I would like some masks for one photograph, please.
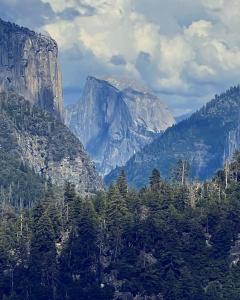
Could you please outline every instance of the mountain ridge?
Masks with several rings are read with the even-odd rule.
[[[161,171],[162,175],[166,177],[170,176],[170,170],[176,163],[178,159],[184,159],[189,160],[193,170],[191,174],[192,178],[206,179],[212,176],[222,165],[225,159],[231,157],[240,144],[240,136],[239,132],[240,124],[240,87],[236,86],[223,93],[212,100],[196,112],[191,115],[188,119],[184,120],[165,131],[163,135],[144,147],[143,150],[134,155],[126,164],[124,168],[130,182],[134,186],[139,187],[147,183],[140,178],[142,177],[149,178],[152,169],[157,168]],[[105,182],[108,184],[117,178],[119,167],[105,177]]]

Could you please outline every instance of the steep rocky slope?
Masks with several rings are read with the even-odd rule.
[[[63,105],[61,81],[61,74],[58,62],[58,48],[56,42],[50,38],[34,32],[26,28],[23,28],[11,23],[2,21],[0,18],[0,92],[7,90],[15,91],[26,99],[34,104],[37,104],[57,116],[62,118],[63,112]]]
[[[84,88],[83,94],[79,102],[75,105],[69,108],[66,116],[66,123],[75,134],[83,143],[89,153],[96,163],[99,170],[102,174],[106,174],[115,167],[124,165],[131,156],[153,140],[158,135],[174,123],[174,119],[164,104],[154,95],[148,90],[135,83],[124,80],[110,78],[103,80],[92,77],[89,77]]]
[[[145,184],[153,168],[158,168],[164,176],[169,177],[171,168],[175,164],[178,159],[188,159],[191,165],[191,174],[192,178],[196,178],[205,179],[211,176],[220,167],[227,158],[232,156],[235,151],[240,145],[240,86],[229,89],[226,93],[216,97],[199,111],[195,113],[189,118],[168,129],[165,133],[143,149],[129,160],[124,168],[131,184],[138,187]],[[116,169],[105,178],[106,183],[108,184],[117,177],[120,170]]]
[[[2,163],[7,163],[5,171],[0,172],[0,185],[6,187],[12,183],[15,185],[22,181],[21,174],[17,171],[23,166],[30,170],[42,178],[51,178],[54,184],[63,186],[66,180],[76,185],[78,191],[82,193],[91,192],[102,189],[102,182],[96,171],[94,166],[86,154],[82,145],[76,137],[72,134],[68,128],[46,111],[41,109],[36,105],[33,106],[22,97],[12,93],[0,93],[0,120],[1,124],[0,139],[0,151]]]

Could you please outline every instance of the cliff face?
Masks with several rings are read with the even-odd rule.
[[[33,104],[36,104],[50,112],[56,116],[62,118],[63,112],[63,104],[61,80],[61,74],[58,62],[58,48],[56,42],[50,38],[8,22],[5,22],[0,19],[0,92],[7,90],[14,91],[29,101]]]
[[[16,158],[32,169],[36,174],[46,178],[51,177],[52,182],[62,187],[66,181],[72,182],[76,185],[76,189],[81,193],[90,193],[103,188],[101,179],[96,172],[93,164],[86,154],[82,145],[78,139],[70,132],[68,128],[46,111],[39,108],[37,105],[33,106],[27,101],[15,94],[2,93],[0,96],[0,115],[2,132],[0,134],[0,150]],[[8,167],[7,172],[11,172],[7,176],[14,179],[15,168]],[[11,163],[11,158],[7,158],[10,165]]]
[[[147,179],[154,168],[158,168],[163,176],[169,177],[172,168],[180,158],[188,160],[191,166],[191,178],[208,179],[222,166],[225,160],[232,157],[234,153],[240,146],[240,86],[229,89],[226,93],[215,98],[200,110],[187,119],[170,128],[161,136],[145,147],[138,153],[129,160],[124,168],[128,177],[129,181],[133,185],[139,187],[147,183]],[[118,176],[119,170],[115,168],[105,179],[107,185]]]
[[[67,114],[66,123],[75,134],[83,143],[86,149],[96,163],[99,170],[102,174],[106,174],[112,170],[115,166],[122,166],[136,152],[152,141],[159,134],[174,123],[174,119],[163,103],[155,96],[150,92],[135,85],[112,79],[101,80],[90,76],[87,80],[81,99],[77,104],[69,108]]]

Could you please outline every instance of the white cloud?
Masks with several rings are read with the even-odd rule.
[[[163,99],[167,95],[167,99],[173,106],[194,107],[215,93],[225,89],[230,85],[238,82],[240,63],[240,4],[240,0],[167,0],[102,0],[22,0],[27,3],[32,2],[39,4],[35,6],[42,9],[38,18],[37,24],[41,24],[43,30],[47,30],[58,42],[63,64],[63,73],[65,81],[65,86],[74,88],[82,86],[87,75],[107,76],[114,74],[132,76],[143,80],[155,90],[161,94]],[[0,6],[11,13],[13,7],[18,5],[12,1],[3,0]],[[33,17],[32,19],[33,29],[37,26]],[[22,11],[22,19],[24,24],[24,11]],[[37,12],[32,15],[37,16]]]
[[[198,20],[200,21],[194,22],[189,26],[189,27],[185,29],[184,33],[190,37],[195,37],[193,36],[201,37],[205,37],[209,36],[209,34],[212,28],[212,23],[208,21],[202,20]]]

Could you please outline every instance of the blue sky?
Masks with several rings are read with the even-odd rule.
[[[90,0],[0,0],[0,17],[31,28],[37,31],[47,32],[58,42],[63,75],[64,93],[66,102],[72,102],[79,98],[85,79],[89,75],[102,77],[114,75],[134,78],[145,83],[155,91],[163,101],[167,103],[173,112],[178,115],[197,108],[210,99],[215,94],[223,91],[232,85],[239,83],[240,57],[240,0]]]

